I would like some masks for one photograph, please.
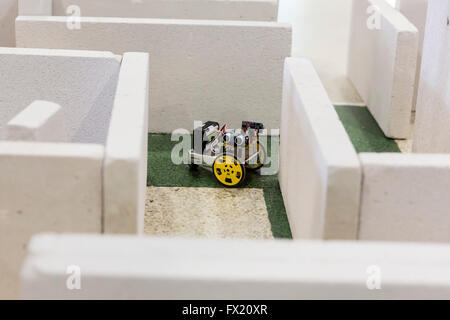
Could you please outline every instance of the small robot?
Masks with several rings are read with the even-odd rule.
[[[246,173],[246,169],[253,170],[257,170],[264,166],[266,158],[266,152],[259,138],[260,131],[264,129],[263,123],[244,121],[240,130],[228,130],[226,124],[220,129],[219,123],[212,121],[208,121],[193,131],[193,144],[194,148],[190,151],[189,157],[190,161],[189,167],[194,170],[201,166],[212,171],[217,180],[223,185],[227,187],[238,187],[245,179]]]

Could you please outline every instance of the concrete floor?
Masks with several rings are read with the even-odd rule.
[[[272,232],[264,197],[263,189],[247,188],[226,189],[222,188],[168,187],[148,187],[146,204],[145,227],[145,234],[159,236],[172,236],[188,238],[233,239],[274,239]]]

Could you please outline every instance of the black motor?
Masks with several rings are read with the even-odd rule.
[[[193,139],[192,141],[194,152],[199,154],[203,154],[204,151],[207,144],[211,141],[209,137],[209,133],[212,132],[217,132],[219,129],[219,123],[214,121],[207,121],[200,127],[194,129],[193,132]],[[202,143],[197,142],[202,140]]]

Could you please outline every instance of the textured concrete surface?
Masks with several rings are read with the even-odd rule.
[[[166,236],[192,238],[213,238],[242,239],[273,239],[270,223],[264,199],[264,193],[262,189],[248,188],[231,189],[215,188],[155,187],[148,187],[146,204],[145,225],[145,234],[155,236]]]

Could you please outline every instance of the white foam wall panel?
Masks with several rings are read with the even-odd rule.
[[[414,91],[419,38],[417,28],[412,24],[398,11],[382,0],[353,0],[353,7],[349,56],[348,75],[386,136],[393,138],[409,138],[410,122]],[[370,6],[376,6],[378,10],[377,18],[380,22],[380,29],[369,30],[367,23],[370,16],[367,11]]]
[[[146,237],[125,237],[74,235],[41,235],[32,240],[29,250],[29,255],[22,272],[22,297],[28,299],[223,299],[439,299],[450,299],[450,249],[448,245],[344,242],[256,241],[162,239]],[[79,266],[81,273],[81,290],[67,290],[66,283],[68,278],[67,267],[71,265]],[[373,283],[371,277],[380,280],[380,290],[369,290],[367,283]]]
[[[65,131],[63,111],[60,105],[46,101],[36,100],[17,115],[13,119],[9,121],[6,127],[6,133],[5,140],[16,141],[27,141],[50,142],[68,142],[67,135]]]
[[[120,54],[127,51],[148,52],[150,56],[150,94],[149,131],[154,132],[170,132],[178,128],[192,129],[194,120],[215,120],[226,123],[231,127],[240,127],[241,121],[247,119],[263,122],[267,128],[279,128],[282,85],[283,64],[285,57],[290,56],[291,42],[291,29],[289,25],[269,22],[256,22],[181,20],[125,19],[117,18],[82,18],[80,30],[69,30],[66,25],[66,19],[61,17],[19,17],[16,24],[17,44],[23,47],[35,47],[107,50]]]
[[[450,242],[450,216],[449,212],[450,200],[448,193],[450,186],[450,155],[385,154],[361,154],[360,157],[363,170],[363,178],[361,204],[359,240],[401,241],[419,241]]]
[[[441,1],[430,1],[424,44],[421,75],[419,86],[419,90],[417,106],[413,148],[413,151],[423,153],[450,153],[450,132],[449,128],[450,118],[450,22],[450,0],[443,0]]]
[[[104,175],[104,209],[105,213],[104,222],[104,232],[109,233],[143,233],[143,228],[147,178],[148,95],[149,75],[149,55],[145,53],[126,53],[123,57],[108,137],[106,148]]]
[[[141,18],[180,19],[234,20],[276,21],[278,10],[277,0],[182,0],[142,0],[138,1],[134,0],[53,0],[53,14],[56,16],[67,16],[67,9],[71,6],[78,6],[81,10],[81,15],[85,17],[118,17]]]
[[[1,115],[17,108],[10,96],[16,97],[19,104],[19,92],[30,97],[42,97],[50,85],[59,86],[58,97],[76,100],[68,112],[84,112],[83,105],[78,105],[84,98],[94,96],[102,102],[104,94],[111,95],[111,105],[105,105],[109,111],[113,110],[112,119],[101,117],[102,113],[94,108],[83,115],[82,124],[88,122],[98,127],[104,126],[108,136],[106,148],[99,144],[17,142],[0,141],[0,271],[0,298],[16,298],[18,294],[18,274],[29,237],[35,233],[44,231],[67,232],[111,232],[136,233],[142,228],[146,186],[148,63],[148,53],[125,53],[122,65],[118,57],[102,52],[81,52],[54,50],[15,49],[1,49],[0,58],[11,57],[10,64],[1,64],[1,77],[12,76],[17,86],[9,85],[8,81],[2,81],[2,102],[9,102],[1,110]],[[28,129],[30,123],[49,115],[42,111],[43,104],[55,104],[49,102],[35,101],[31,107],[39,109],[23,121],[24,115],[29,112],[28,108],[9,124],[26,123]],[[34,73],[34,82],[27,82],[26,72]],[[96,76],[100,84],[96,85],[89,75]],[[108,91],[111,87],[102,85],[106,83],[113,85],[114,91]],[[79,81],[90,80],[81,87]],[[113,73],[118,62],[120,69]]]
[[[19,276],[20,270],[27,248],[28,239],[36,233],[49,231],[60,232],[101,232],[102,210],[102,170],[104,151],[104,147],[97,145],[63,144],[20,142],[0,142],[0,287],[0,298],[18,298]]]
[[[308,60],[290,58],[286,60],[285,71],[282,113],[279,180],[291,228],[294,238],[337,239],[356,239],[359,205],[360,183],[361,179],[359,162],[355,151],[313,67]]]
[[[419,32],[419,43],[418,60],[416,70],[416,80],[414,89],[414,93],[413,108],[415,111],[417,100],[418,90],[420,75],[421,65],[423,50],[423,45],[424,37],[427,15],[428,4],[428,0],[397,0],[396,7],[406,18],[415,25]]]
[[[2,87],[0,94],[0,131],[4,128],[7,122],[35,100],[44,100],[59,104],[63,109],[67,134],[70,141],[85,143],[105,143],[111,111],[114,99],[121,60],[109,52],[81,52],[40,49],[30,49],[0,48],[0,80]]]

